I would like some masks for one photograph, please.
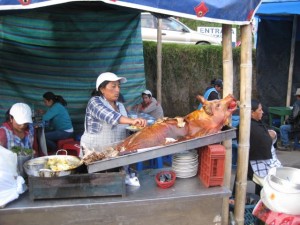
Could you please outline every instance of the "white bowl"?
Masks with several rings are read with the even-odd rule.
[[[149,119],[148,121],[147,119],[147,124],[150,125],[154,124],[155,122],[155,120]]]
[[[300,215],[300,185],[299,181],[300,173],[300,169],[293,168],[287,167],[282,167],[280,168],[273,168],[266,177],[264,183],[263,188],[261,192],[261,198],[264,204],[270,209],[275,212],[284,213],[294,215]]]

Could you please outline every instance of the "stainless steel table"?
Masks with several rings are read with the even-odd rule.
[[[178,178],[173,187],[166,189],[158,188],[155,182],[154,177],[158,170],[146,170],[139,174],[139,179],[142,187],[127,187],[126,193],[126,197],[108,197],[46,200],[40,200],[30,201],[28,193],[23,194],[20,198],[11,203],[5,208],[0,210],[0,225],[51,225],[55,224],[64,225],[83,225],[92,225],[96,224],[107,225],[140,225],[167,224],[178,225],[186,224],[205,225],[214,225],[221,224],[222,210],[223,201],[231,194],[230,190],[224,187],[219,187],[205,188],[200,181],[198,177],[183,179]],[[224,141],[236,137],[236,129],[229,128],[216,134],[203,137],[162,147],[153,151],[147,151],[119,157],[113,160],[113,167],[116,167],[140,161],[154,158]],[[112,168],[111,162],[103,160],[103,161],[88,168],[90,173]]]
[[[166,225],[170,224],[175,225],[190,224],[201,225],[220,224],[222,212],[222,198],[229,196],[231,192],[224,187],[219,187],[205,188],[200,181],[198,177],[183,179],[177,178],[174,186],[168,189],[162,189],[157,186],[155,182],[154,177],[158,170],[146,170],[139,174],[139,179],[142,187],[137,187],[127,186],[127,193],[126,197],[109,197],[72,199],[42,200],[30,201],[28,193],[21,195],[20,198],[12,202],[3,209],[0,209],[0,225],[51,225],[55,224],[62,225],[92,225],[96,224],[107,225],[119,224],[120,225],[132,225],[141,224],[145,225],[162,224]]]
[[[183,141],[163,146],[159,146],[155,147],[151,150],[143,149],[138,150],[138,152],[110,159],[106,159],[92,163],[92,164],[88,165],[88,172],[91,173],[105,170],[113,168],[147,160],[176,153],[197,148],[211,144],[219,143],[225,140],[232,139],[236,137],[236,128],[229,128],[219,132],[215,134],[203,136],[204,137],[195,138],[187,141]]]

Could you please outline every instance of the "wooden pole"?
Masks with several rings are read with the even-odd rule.
[[[222,34],[223,56],[223,97],[233,93],[233,70],[232,47],[232,26],[223,24],[222,27]],[[226,149],[225,165],[224,184],[226,188],[230,189],[231,179],[232,152],[232,140],[225,140],[223,143]],[[228,224],[229,214],[229,201],[228,197],[223,197],[222,216],[222,224],[224,225]]]
[[[158,18],[157,23],[157,97],[157,101],[161,103],[162,101],[162,93],[161,95],[162,89],[162,51],[162,20],[159,16]]]
[[[244,218],[245,204],[247,185],[247,177],[249,154],[249,144],[250,132],[251,110],[251,104],[252,82],[252,43],[251,24],[241,26],[241,48],[240,83],[240,121],[238,153],[237,172],[236,177],[236,181],[235,208],[234,206],[235,218],[238,225],[244,225]]]
[[[294,62],[295,48],[296,37],[297,27],[297,17],[295,14],[293,21],[293,27],[292,34],[291,45],[290,60],[289,69],[288,82],[287,95],[286,102],[286,106],[289,107],[291,103],[291,93],[292,89],[293,73]]]

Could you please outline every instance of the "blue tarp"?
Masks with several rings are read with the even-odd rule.
[[[275,16],[282,15],[282,16],[299,15],[300,13],[300,1],[286,1],[280,0],[282,1],[263,1],[256,13],[256,15],[270,15]]]
[[[286,0],[264,0],[257,11],[256,16],[260,18],[257,33],[258,37],[256,54],[257,78],[257,83],[258,97],[265,106],[286,106],[286,98],[287,88],[290,81],[291,89],[291,105],[295,100],[294,94],[300,86],[300,34],[300,17],[298,16],[297,21],[296,36],[294,54],[293,75],[291,80],[288,80],[290,63],[291,49],[291,43],[292,37],[294,16],[300,14],[300,1]]]
[[[145,88],[144,60],[143,55],[143,44],[141,39],[140,14],[136,12],[99,7],[99,3],[95,2],[88,4],[76,2],[72,3],[16,12],[6,15],[0,16],[0,81],[1,85],[0,94],[0,123],[3,122],[5,113],[13,103],[24,102],[37,109],[45,109],[42,95],[49,90],[62,97],[68,102],[68,108],[75,130],[83,130],[83,124],[86,105],[95,87],[96,79],[100,73],[110,71],[127,78],[128,82],[122,85],[121,91],[125,98],[126,104],[133,105],[141,100],[140,94]]]
[[[197,20],[229,24],[249,24],[259,5],[262,0],[248,0],[244,1],[238,0],[183,0],[142,0],[100,0],[97,2],[103,2],[112,5],[129,8],[169,15]],[[0,10],[17,10],[37,8],[71,2],[75,2],[78,0],[4,0],[0,0]],[[91,1],[82,1],[86,3]]]

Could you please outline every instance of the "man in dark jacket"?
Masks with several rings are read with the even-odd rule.
[[[293,103],[293,108],[292,113],[287,120],[285,125],[281,125],[280,128],[281,145],[279,146],[278,144],[277,149],[280,150],[285,151],[289,150],[293,150],[292,149],[289,142],[289,133],[294,132],[295,135],[299,135],[297,134],[300,133],[300,88],[298,88],[295,94],[296,98],[297,98],[294,104]]]

